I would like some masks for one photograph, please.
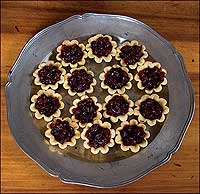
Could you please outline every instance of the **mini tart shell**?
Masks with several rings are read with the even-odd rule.
[[[55,116],[56,118],[59,117],[61,114],[61,109],[65,108],[64,107],[64,103],[62,101],[62,96],[54,91],[50,89],[46,90],[39,90],[35,96],[34,94],[31,98],[32,105],[31,103],[30,108],[30,110],[33,112],[35,112],[35,116],[37,119],[41,119],[44,118],[44,120],[48,122],[51,121]],[[50,96],[58,98],[60,105],[59,109],[52,115],[49,117],[45,116],[44,114],[40,114],[38,110],[35,108],[35,104],[37,101],[38,97],[42,95],[43,94],[47,95],[45,96]]]
[[[75,96],[76,94],[81,97],[82,96],[86,94],[87,93],[92,93],[94,91],[94,87],[97,83],[94,77],[94,73],[92,71],[88,71],[86,67],[85,66],[81,66],[83,67],[71,69],[70,72],[71,73],[67,73],[64,78],[63,88],[64,87],[66,89],[68,89],[68,94],[71,96]],[[68,78],[72,76],[72,73],[76,70],[80,70],[83,69],[89,74],[93,76],[93,82],[90,84],[90,88],[82,92],[74,92],[72,91],[70,86],[68,82]]]
[[[113,94],[115,95],[110,96],[112,95],[108,95],[105,99],[105,103],[103,105],[103,110],[104,110],[103,114],[104,118],[110,118],[110,120],[114,123],[118,122],[118,120],[123,121],[125,121],[129,118],[127,117],[133,115],[133,109],[132,107],[134,106],[134,102],[130,99],[129,100],[129,96],[126,94],[119,95],[125,98],[124,99],[128,102],[129,102],[129,108],[127,113],[123,115],[120,115],[116,117],[112,116],[107,114],[106,105],[114,96],[118,95],[120,94]]]
[[[81,138],[84,140],[85,140],[83,144],[84,148],[89,149],[90,149],[91,153],[96,154],[98,154],[100,151],[103,155],[104,154],[108,153],[109,149],[109,147],[113,147],[115,144],[114,139],[113,139],[115,136],[115,130],[113,129],[111,129],[111,124],[107,122],[102,123],[102,121],[100,120],[96,120],[92,123],[88,123],[81,134]],[[90,147],[88,143],[89,143],[89,141],[85,135],[87,131],[93,124],[97,124],[101,126],[102,127],[106,128],[110,130],[111,137],[110,142],[103,147],[93,148],[95,147]]]
[[[133,40],[130,42],[127,41],[125,42],[116,49],[117,51],[115,58],[116,60],[120,60],[120,62],[122,66],[126,66],[130,68],[130,69],[134,69],[138,66],[140,66],[144,64],[145,62],[145,58],[149,57],[148,56],[148,54],[144,45],[142,45],[142,49],[141,51],[143,54],[143,55],[138,62],[134,63],[136,64],[127,65],[124,61],[120,56],[121,50],[122,47],[127,46],[135,46],[133,45],[141,46],[138,42],[139,41]]]
[[[100,74],[99,78],[102,82],[101,83],[101,87],[104,89],[108,89],[108,93],[112,95],[116,93],[123,94],[124,94],[126,89],[131,89],[132,85],[131,81],[133,80],[133,77],[131,73],[130,74],[128,68],[124,67],[122,67],[118,65],[114,64],[116,65],[110,66],[108,66],[104,68],[104,72]],[[105,79],[105,74],[111,70],[113,68],[120,68],[127,73],[130,80],[129,79],[129,83],[128,81],[127,84],[120,89],[113,89],[109,87],[109,86],[104,83]]]
[[[74,116],[70,117],[76,122],[79,122],[79,126],[82,128],[83,128],[88,124],[86,123],[82,123],[74,117],[76,116],[74,115],[73,114],[73,109],[78,107],[78,103],[83,100],[89,98],[93,98],[91,99],[95,102],[94,103],[98,108],[96,117],[93,118],[93,120],[100,120],[102,118],[102,114],[99,112],[102,110],[102,106],[101,104],[96,101],[98,101],[96,97],[94,96],[89,97],[86,95],[82,96],[80,99],[76,99],[73,101],[73,105],[74,106],[70,107],[69,112]]]
[[[57,47],[57,50],[58,54],[56,55],[56,59],[59,61],[61,61],[62,65],[66,67],[69,66],[72,68],[76,68],[79,65],[84,65],[86,61],[85,62],[85,58],[87,58],[87,56],[88,56],[86,51],[85,50],[85,45],[83,44],[78,44],[80,43],[76,40],[64,40],[62,44],[62,45],[61,45]],[[83,52],[83,56],[80,62],[79,60],[77,63],[73,64],[69,62],[65,62],[61,57],[61,49],[63,44],[64,45],[69,46],[75,45],[76,44],[81,48]]]
[[[60,147],[58,148],[64,149],[68,146],[74,146],[76,143],[76,139],[79,139],[80,137],[80,132],[78,131],[79,125],[75,122],[71,120],[71,119],[67,117],[68,118],[61,119],[63,118],[57,118],[53,120],[54,121],[48,123],[47,126],[47,130],[45,132],[45,136],[50,139],[49,140],[50,145],[57,145]],[[52,130],[50,127],[51,123],[56,122],[57,119],[62,120],[60,121],[65,121],[69,122],[69,125],[74,129],[75,135],[70,139],[72,140],[68,142],[64,142],[62,145],[60,142],[56,141],[54,137],[51,133],[51,129]]]
[[[88,57],[90,58],[94,58],[94,59],[96,63],[100,63],[104,60],[106,62],[110,62],[112,60],[112,56],[115,56],[116,55],[116,51],[117,43],[114,41],[113,41],[111,36],[107,35],[98,34],[88,39],[88,44],[86,45],[86,49],[88,52]],[[95,55],[93,53],[91,46],[91,42],[95,41],[99,38],[101,37],[108,37],[109,40],[112,45],[112,48],[113,46],[111,53],[106,57],[107,56],[98,57]]]
[[[38,69],[36,69],[36,70],[33,74],[34,78],[35,76],[34,83],[36,85],[40,85],[43,90],[46,90],[50,88],[54,90],[56,90],[58,88],[58,84],[63,84],[64,82],[64,76],[66,73],[65,69],[62,68],[62,64],[58,62],[54,63],[54,61],[48,61],[47,63],[43,62],[44,63],[39,64]],[[55,83],[54,85],[52,84],[44,85],[46,84],[41,83],[40,78],[38,74],[40,70],[44,68],[45,66],[49,66],[50,65],[57,66],[58,70],[60,70],[62,73],[60,77],[60,80]]]
[[[149,131],[146,130],[146,126],[144,124],[138,123],[138,121],[134,119],[130,120],[129,122],[125,121],[121,123],[121,126],[116,129],[116,134],[115,141],[118,145],[119,143],[121,148],[123,151],[128,151],[129,149],[133,152],[135,153],[139,151],[141,147],[143,148],[147,146],[148,145],[148,141],[147,140],[150,136],[150,135]],[[138,144],[137,143],[134,147],[133,145],[129,146],[125,146],[123,143],[122,138],[120,132],[123,128],[126,125],[137,125],[138,127],[142,127],[145,133],[144,141],[142,143]]]
[[[163,122],[165,119],[165,115],[169,113],[169,108],[166,106],[167,102],[164,98],[158,98],[160,97],[156,94],[151,94],[153,95],[144,95],[137,101],[135,103],[136,108],[135,108],[133,112],[135,116],[138,116],[138,121],[141,122],[146,122],[149,124],[147,125],[153,126],[157,123],[155,122]],[[163,107],[163,111],[162,116],[160,119],[156,119],[152,120],[144,118],[140,112],[139,110],[140,108],[141,102],[145,101],[147,99],[150,98],[155,100]]]
[[[166,85],[167,83],[167,78],[165,77],[163,81],[157,88],[153,88],[152,90],[148,90],[143,87],[142,82],[138,75],[139,72],[147,68],[152,68],[156,67],[161,68],[161,67],[160,63],[156,62],[153,63],[149,61],[146,61],[143,66],[138,66],[137,68],[137,72],[138,72],[134,77],[135,81],[139,82],[137,83],[137,87],[141,90],[144,90],[145,89],[145,91],[147,94],[150,94],[154,92],[152,91],[156,92],[160,92],[162,89],[162,85]],[[167,73],[167,71],[166,70],[162,68],[161,71],[165,73],[166,75]]]

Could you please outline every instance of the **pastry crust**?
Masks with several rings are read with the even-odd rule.
[[[30,108],[30,110],[33,112],[35,112],[35,116],[37,119],[41,119],[44,118],[44,120],[48,122],[52,120],[55,117],[59,117],[61,114],[61,109],[65,108],[64,107],[64,103],[62,101],[62,96],[59,94],[54,92],[56,91],[49,89],[47,90],[39,90],[35,96],[34,94],[31,98],[32,105],[31,103]],[[35,103],[37,102],[37,98],[43,94],[47,95],[45,96],[50,96],[58,98],[60,105],[59,109],[52,115],[49,117],[45,116],[44,114],[40,114],[38,110],[35,107]]]
[[[165,119],[165,115],[169,113],[169,108],[166,106],[167,102],[164,98],[158,98],[160,97],[156,94],[151,94],[153,95],[144,95],[137,101],[135,103],[136,108],[135,108],[133,112],[135,116],[138,116],[138,121],[141,122],[146,122],[149,124],[147,125],[153,126],[157,123],[155,122],[163,122]],[[139,112],[141,102],[145,101],[147,99],[150,98],[155,100],[163,107],[163,111],[162,116],[160,119],[156,119],[152,120],[144,118],[141,114],[140,111]]]
[[[133,115],[133,109],[132,107],[134,106],[134,102],[130,99],[129,100],[129,96],[127,94],[123,94],[119,96],[123,96],[126,101],[129,102],[129,108],[127,113],[123,115],[120,115],[116,117],[108,115],[106,109],[106,104],[115,96],[120,94],[113,94],[115,95],[110,96],[112,95],[108,95],[105,99],[105,103],[103,105],[103,110],[104,110],[103,114],[104,118],[110,118],[110,120],[114,123],[118,122],[118,120],[123,121],[127,121],[128,117],[129,116]]]
[[[54,121],[48,123],[47,126],[47,130],[45,132],[45,136],[50,139],[49,140],[50,145],[57,145],[60,147],[58,148],[64,149],[68,146],[74,146],[76,143],[76,139],[79,139],[80,137],[80,132],[78,130],[79,127],[77,123],[73,121],[69,118],[68,117],[63,119],[61,118],[57,118],[53,120]],[[75,134],[71,139],[72,140],[68,142],[64,142],[62,145],[60,142],[56,141],[54,137],[51,133],[51,129],[52,130],[50,127],[51,123],[56,122],[57,119],[61,120],[62,121],[67,121],[69,124],[74,130]]]
[[[83,100],[89,98],[93,98],[91,99],[95,102],[94,103],[98,108],[96,118],[95,116],[93,120],[100,120],[102,118],[102,114],[99,112],[102,110],[102,106],[101,104],[97,102],[97,98],[94,96],[89,97],[86,95],[85,95],[83,96],[79,99],[75,99],[73,102],[73,106],[71,107],[70,107],[69,111],[73,116],[71,117],[73,121],[74,120],[76,122],[79,122],[79,125],[82,129],[83,128],[88,124],[86,123],[84,123],[84,124],[80,122],[78,121],[80,120],[77,120],[73,114],[73,109],[78,107],[78,103]]]
[[[114,139],[113,139],[115,136],[115,130],[113,129],[111,129],[111,124],[107,122],[102,123],[102,121],[100,120],[96,120],[92,123],[88,123],[81,134],[81,137],[84,141],[85,140],[83,144],[84,148],[89,149],[90,149],[91,153],[96,154],[98,154],[100,151],[103,155],[104,154],[108,153],[109,149],[109,147],[113,147],[115,144]],[[89,141],[85,135],[87,131],[93,124],[97,124],[101,126],[102,127],[106,128],[110,130],[111,137],[110,142],[103,147],[93,148],[95,147],[90,147],[88,143],[89,143]]]
[[[94,58],[94,59],[96,63],[100,63],[104,60],[106,62],[110,62],[112,60],[112,56],[115,56],[116,55],[116,51],[117,43],[114,41],[113,41],[111,36],[107,35],[98,34],[88,39],[88,44],[86,45],[86,49],[88,52],[88,57],[90,58]],[[108,37],[109,40],[112,45],[112,48],[113,46],[111,53],[106,57],[107,56],[97,57],[97,56],[93,54],[91,46],[91,42],[95,41],[99,38],[101,37]]]
[[[132,82],[133,77],[131,73],[130,74],[128,68],[119,66],[119,65],[116,64],[112,66],[108,66],[104,68],[104,72],[100,74],[99,78],[102,82],[101,83],[101,87],[104,89],[108,89],[108,93],[112,95],[116,93],[123,94],[124,94],[126,89],[131,89],[132,85],[131,80]],[[111,70],[113,68],[120,68],[127,73],[130,80],[129,79],[129,83],[128,81],[127,84],[120,89],[113,89],[109,87],[110,86],[104,84],[105,78],[105,74]]]
[[[64,82],[63,87],[66,89],[68,89],[68,94],[71,96],[73,96],[77,94],[80,97],[86,94],[87,93],[92,93],[94,91],[94,87],[96,84],[97,83],[94,77],[94,73],[92,71],[88,71],[86,67],[85,66],[81,66],[83,67],[71,69],[70,72],[71,73],[67,73],[64,78]],[[76,70],[80,70],[83,69],[89,74],[93,76],[93,81],[90,85],[90,88],[82,92],[73,92],[71,89],[70,85],[68,83],[68,78],[72,76],[72,73]]]
[[[121,65],[123,66],[127,66],[131,69],[135,69],[138,66],[140,66],[144,64],[145,62],[145,58],[149,57],[148,56],[148,54],[144,45],[142,45],[142,49],[141,51],[143,54],[143,55],[138,62],[134,63],[136,64],[127,65],[120,56],[121,48],[125,46],[135,46],[133,45],[141,46],[138,42],[139,41],[133,40],[131,42],[127,41],[125,42],[116,49],[117,52],[115,58],[116,60],[120,60]]]
[[[149,61],[146,61],[143,66],[138,66],[137,68],[137,72],[138,72],[134,77],[135,81],[139,82],[137,83],[137,87],[141,90],[144,90],[145,89],[145,91],[147,94],[150,94],[154,92],[152,91],[159,92],[162,90],[162,85],[166,85],[167,83],[167,78],[165,77],[164,79],[157,88],[153,88],[152,90],[148,90],[143,87],[142,82],[139,77],[138,74],[141,71],[147,68],[152,68],[156,67],[161,68],[161,67],[160,63],[156,62],[153,63]],[[167,73],[167,71],[166,70],[162,68],[161,71],[165,73],[166,75]]]
[[[41,63],[33,74],[34,78],[35,76],[34,83],[36,85],[40,85],[43,90],[46,90],[50,88],[54,90],[56,90],[58,88],[58,84],[63,84],[64,82],[64,76],[66,73],[65,69],[62,68],[62,64],[58,62],[54,63],[54,61],[47,61],[49,62],[44,63],[46,62]],[[59,69],[62,73],[60,77],[60,80],[55,83],[54,85],[52,84],[44,85],[46,84],[41,83],[40,78],[38,74],[38,72],[46,66],[50,66],[49,65],[57,66],[58,67],[58,71]]]
[[[76,68],[79,65],[84,65],[86,61],[85,62],[85,58],[87,58],[87,56],[88,56],[86,51],[85,50],[85,45],[83,44],[78,44],[80,43],[76,40],[64,40],[62,44],[62,45],[61,45],[57,47],[57,50],[58,54],[56,55],[56,59],[59,61],[61,61],[62,65],[66,67],[69,66],[72,68]],[[79,46],[82,50],[83,52],[83,56],[80,62],[79,60],[77,63],[73,64],[69,62],[68,63],[63,60],[60,55],[61,55],[61,48],[63,44],[64,45],[69,46],[75,45],[75,44]]]
[[[116,129],[116,134],[115,141],[118,145],[119,143],[121,148],[123,151],[128,151],[129,149],[133,152],[135,153],[139,151],[141,147],[143,148],[147,146],[148,145],[148,141],[147,140],[150,136],[150,135],[149,131],[146,130],[146,126],[144,124],[140,123],[138,123],[138,121],[134,119],[130,120],[129,122],[125,121],[121,123],[121,126]],[[123,128],[126,125],[137,125],[138,127],[142,127],[145,133],[144,141],[142,143],[138,144],[137,143],[134,147],[133,145],[129,146],[125,146],[123,143],[122,138],[120,132]]]

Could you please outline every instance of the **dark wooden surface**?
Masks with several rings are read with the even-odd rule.
[[[95,2],[90,1],[86,2],[81,2],[77,1],[57,2],[38,1],[26,2],[20,1],[16,2],[12,1],[2,1],[1,6],[2,17],[1,24],[1,36],[2,40],[1,49],[1,141],[1,193],[14,192],[12,193],[22,192],[26,193],[31,192],[39,192],[37,193],[50,192],[60,193],[64,192],[79,193],[128,192],[135,193],[176,192],[195,193],[199,192],[199,87],[199,47],[198,49],[199,41],[199,7],[198,2],[174,2],[170,1],[164,2],[128,2],[124,1],[112,2],[105,2],[101,1]],[[75,14],[81,14],[87,12],[109,13],[127,15],[140,20],[146,23],[171,42],[183,56],[185,60],[186,67],[194,88],[196,100],[196,111],[191,125],[179,150],[168,163],[154,171],[144,178],[135,183],[115,189],[96,189],[83,186],[73,185],[67,185],[50,176],[45,172],[19,149],[9,131],[6,119],[6,112],[4,90],[7,74],[25,43],[36,33],[42,29],[52,24]]]

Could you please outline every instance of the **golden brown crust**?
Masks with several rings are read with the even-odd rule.
[[[131,80],[132,82],[133,77],[131,73],[130,74],[128,68],[124,67],[120,67],[120,66],[116,64],[112,66],[107,66],[104,68],[104,72],[100,74],[99,78],[102,82],[101,83],[101,87],[104,89],[108,89],[108,93],[112,95],[116,93],[123,94],[124,94],[126,89],[131,89],[132,85]],[[120,89],[114,89],[110,88],[107,84],[106,86],[104,82],[105,80],[105,74],[111,70],[113,68],[120,68],[128,74],[128,76],[130,79],[128,83]]]
[[[138,116],[138,121],[141,122],[146,122],[149,124],[147,125],[153,126],[157,123],[155,122],[163,122],[165,119],[165,115],[169,113],[169,108],[166,106],[167,102],[165,99],[161,98],[156,94],[151,94],[153,95],[144,95],[137,101],[135,103],[136,108],[135,108],[133,112],[135,116]],[[141,115],[140,110],[139,112],[141,102],[145,101],[146,99],[150,98],[156,100],[163,108],[163,110],[162,117],[159,119],[150,120],[145,118]]]
[[[110,62],[112,60],[112,56],[115,56],[116,55],[116,51],[117,43],[114,41],[113,41],[111,36],[107,35],[98,34],[88,39],[88,44],[86,45],[86,49],[88,52],[88,57],[90,58],[94,58],[94,59],[96,63],[100,63],[104,60],[106,62]],[[111,43],[113,47],[111,52],[107,57],[103,56],[101,57],[97,57],[97,56],[93,54],[91,47],[91,42],[95,41],[99,38],[101,37],[108,37],[110,42]]]
[[[148,94],[150,94],[154,92],[152,91],[159,92],[162,90],[162,85],[166,85],[167,83],[167,78],[165,77],[163,81],[163,83],[162,81],[158,87],[151,90],[148,90],[143,87],[142,83],[138,75],[138,73],[134,76],[135,81],[139,82],[137,83],[137,87],[141,90],[144,90],[145,89],[145,92]],[[146,61],[143,66],[138,66],[137,68],[137,72],[140,72],[141,71],[147,68],[151,68],[156,67],[161,68],[161,67],[160,63],[156,62],[153,63],[149,61]],[[163,71],[166,75],[167,73],[167,71],[163,68],[160,70]]]
[[[120,60],[121,65],[123,66],[127,66],[127,64],[126,64],[120,56],[121,48],[125,46],[135,46],[133,45],[141,46],[138,42],[139,41],[133,40],[131,42],[127,41],[125,42],[116,49],[117,52],[115,58],[116,60]],[[144,45],[142,45],[142,50],[143,55],[140,59],[140,61],[133,64],[129,65],[128,66],[130,69],[134,69],[138,66],[140,66],[144,64],[145,62],[145,58],[149,57],[148,56],[148,54]]]
[[[62,68],[62,64],[58,62],[54,63],[54,61],[50,61],[52,60],[46,62],[46,63],[44,62],[40,64],[39,65],[35,72],[33,74],[34,78],[35,76],[34,83],[36,85],[40,85],[43,90],[46,90],[50,88],[54,90],[56,90],[58,88],[58,84],[63,84],[64,82],[64,76],[66,73],[65,69]],[[60,77],[60,80],[55,83],[54,85],[50,84],[46,85],[42,83],[41,82],[39,77],[38,72],[46,66],[50,66],[49,65],[57,66],[58,67],[58,71],[59,69],[62,73]]]
[[[61,114],[61,109],[65,108],[64,107],[64,103],[62,101],[62,96],[54,91],[50,89],[46,90],[39,90],[35,96],[34,94],[31,98],[32,105],[31,103],[30,108],[30,110],[33,112],[35,112],[35,116],[37,119],[41,119],[44,118],[44,120],[48,122],[52,120],[55,117],[59,117]],[[45,116],[44,114],[40,114],[38,110],[35,107],[35,103],[37,102],[37,98],[43,94],[47,95],[45,96],[50,96],[58,98],[60,105],[59,109],[52,115],[49,117]]]
[[[113,139],[115,136],[115,130],[113,129],[111,129],[111,124],[107,122],[102,123],[102,121],[100,120],[96,120],[92,123],[88,123],[81,134],[81,138],[84,140],[85,140],[83,144],[84,148],[89,149],[90,149],[91,153],[96,154],[98,154],[100,151],[103,155],[104,154],[108,153],[109,149],[109,147],[113,147],[115,144],[114,140]],[[95,149],[94,147],[90,147],[88,143],[89,141],[85,135],[87,131],[93,124],[97,124],[101,126],[102,127],[106,128],[110,130],[111,137],[110,142],[103,147],[100,147]]]
[[[50,145],[54,145],[53,146],[57,145],[60,147],[58,148],[64,149],[68,146],[74,146],[76,143],[76,139],[79,139],[80,137],[80,132],[78,130],[79,127],[77,123],[73,121],[69,118],[68,117],[63,119],[61,118],[57,118],[53,120],[54,121],[48,123],[47,126],[47,130],[45,132],[45,136],[50,139],[49,140]],[[62,144],[55,140],[54,136],[51,134],[51,130],[52,130],[50,127],[51,123],[56,122],[57,119],[58,119],[62,121],[68,121],[69,125],[74,129],[75,134],[72,138],[70,142],[65,142]]]
[[[84,65],[85,63],[85,58],[87,58],[87,56],[88,56],[86,51],[85,50],[85,45],[83,44],[78,44],[80,43],[76,40],[64,40],[61,46],[60,44],[57,48],[58,55],[57,53],[56,58],[59,61],[61,61],[62,65],[66,67],[69,66],[72,68],[76,68],[79,65]],[[76,44],[81,48],[83,52],[83,56],[81,60],[74,64],[65,62],[60,56],[61,54],[61,49],[62,45],[70,46],[74,45]]]

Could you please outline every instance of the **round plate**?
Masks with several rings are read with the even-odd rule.
[[[156,168],[167,162],[178,149],[181,143],[185,133],[192,119],[194,111],[194,95],[191,83],[186,72],[182,56],[176,52],[175,48],[166,40],[148,26],[141,22],[129,17],[116,15],[87,13],[83,15],[76,15],[49,27],[41,31],[37,34],[26,44],[9,73],[6,88],[7,111],[9,127],[17,143],[23,151],[51,175],[57,177],[62,181],[66,183],[72,183],[86,185],[96,187],[115,187],[133,182],[143,177]],[[120,37],[122,41],[135,39],[145,45],[150,55],[164,67],[168,72],[169,107],[170,111],[162,127],[157,135],[149,145],[138,153],[122,160],[92,163],[74,158],[67,155],[61,155],[50,151],[42,136],[35,125],[31,114],[29,110],[32,85],[32,74],[37,65],[46,58],[47,53],[52,54],[52,50],[56,48],[64,39],[77,39],[80,37],[87,37],[97,33],[108,34],[114,37]]]

